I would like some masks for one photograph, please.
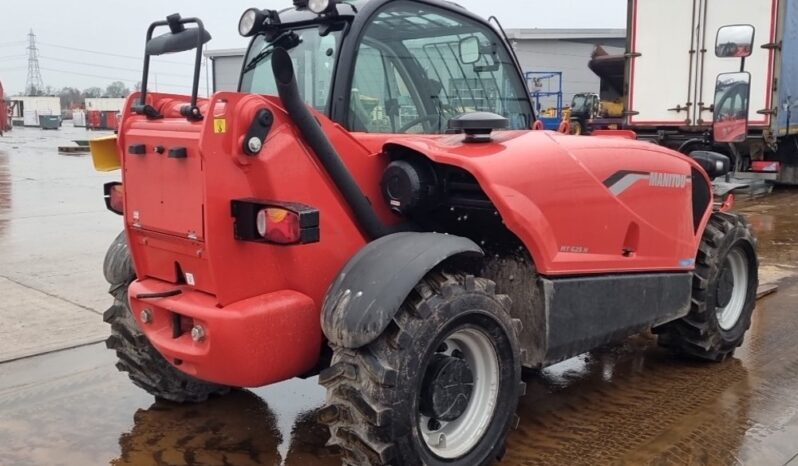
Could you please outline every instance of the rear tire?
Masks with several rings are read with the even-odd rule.
[[[517,420],[515,413],[519,397],[523,392],[517,334],[520,330],[520,322],[509,317],[509,297],[495,294],[493,281],[469,276],[432,272],[419,283],[407,299],[387,330],[375,342],[356,350],[335,348],[332,365],[321,373],[320,383],[327,388],[327,404],[320,418],[330,426],[332,443],[342,447],[344,463],[351,465],[382,465],[475,466],[492,464],[503,456],[507,432]]]
[[[116,366],[119,371],[126,372],[133,383],[157,398],[180,403],[194,403],[203,402],[213,395],[222,395],[229,392],[231,388],[201,381],[185,374],[176,369],[163,358],[140,330],[130,311],[127,296],[127,288],[136,278],[124,231],[114,241],[108,251],[104,265],[105,276],[111,286],[110,292],[115,298],[114,304],[104,313],[103,320],[111,325],[111,334],[106,341],[106,346],[116,352],[118,359]]]
[[[743,217],[735,214],[717,212],[713,214],[705,232],[699,249],[693,281],[693,293],[690,313],[683,318],[665,325],[657,329],[659,344],[679,354],[704,360],[721,361],[732,355],[743,342],[745,333],[750,327],[758,289],[758,262],[755,239]]]

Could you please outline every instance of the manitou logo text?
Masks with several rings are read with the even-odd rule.
[[[649,179],[649,184],[654,187],[675,188],[685,188],[688,179],[686,175],[662,173],[651,173]]]

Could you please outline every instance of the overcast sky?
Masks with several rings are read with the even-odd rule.
[[[4,0],[0,14],[2,21],[0,28],[0,80],[9,95],[24,91],[27,69],[27,35],[30,29],[34,29],[39,47],[41,73],[45,85],[57,88],[68,86],[82,89],[93,86],[106,87],[111,81],[122,80],[131,88],[140,79],[144,37],[148,24],[176,11],[185,16],[200,16],[214,37],[208,48],[217,49],[246,47],[247,42],[237,34],[237,23],[241,13],[250,6],[279,9],[292,5],[290,0],[268,0],[257,3],[247,0],[170,0],[166,1],[144,0],[122,2],[114,0],[38,0],[14,1]],[[497,15],[506,28],[625,28],[627,0],[457,0],[465,7],[483,16]],[[154,67],[159,90],[167,92],[186,92],[190,87],[192,57],[187,54],[168,56]]]

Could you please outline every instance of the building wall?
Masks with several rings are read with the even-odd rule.
[[[572,41],[549,39],[536,39],[534,40],[512,40],[522,68],[524,72],[533,71],[559,71],[563,73],[563,79],[564,105],[569,105],[574,94],[582,92],[599,92],[600,83],[599,79],[587,66],[595,46],[600,44],[610,55],[625,53],[624,39],[605,39],[593,42],[588,40]],[[542,107],[553,106],[553,104],[542,100]],[[554,81],[550,81],[551,89],[541,89],[556,91]],[[544,87],[548,84],[544,82]]]
[[[239,78],[243,60],[243,50],[241,56],[221,56],[213,58],[213,75],[214,91],[238,91]]]

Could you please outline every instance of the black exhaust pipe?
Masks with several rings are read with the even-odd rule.
[[[289,54],[285,49],[278,47],[272,53],[272,66],[280,99],[289,115],[316,156],[332,179],[352,210],[361,228],[372,240],[377,239],[388,234],[386,226],[382,223],[373,209],[368,199],[358,186],[354,178],[327,137],[299,94],[293,64]]]

